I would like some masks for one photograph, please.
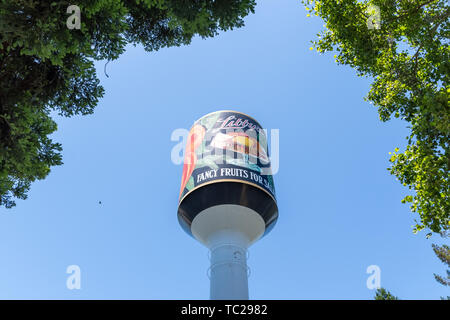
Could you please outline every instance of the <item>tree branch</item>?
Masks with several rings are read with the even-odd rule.
[[[393,17],[393,18],[386,21],[386,23],[392,22],[392,21],[404,18],[405,17],[410,15],[410,14],[418,12],[421,8],[438,0],[430,0],[418,5],[414,10],[401,12],[399,16]]]

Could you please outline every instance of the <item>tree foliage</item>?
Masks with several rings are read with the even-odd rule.
[[[358,75],[370,77],[373,81],[366,99],[378,108],[380,119],[385,122],[392,117],[401,118],[409,123],[410,134],[407,138],[407,148],[400,153],[397,147],[390,158],[391,164],[390,171],[403,185],[408,186],[411,191],[401,202],[410,204],[412,211],[419,214],[420,221],[416,221],[415,232],[426,228],[437,233],[450,228],[450,183],[449,179],[450,159],[450,114],[449,101],[450,91],[449,2],[444,0],[303,0],[309,13],[321,17],[325,23],[325,29],[313,43],[318,52],[336,51],[335,59],[338,64],[348,65],[355,69]],[[379,8],[380,20],[376,21],[376,12],[375,8]]]
[[[214,36],[219,32],[243,26],[243,18],[254,10],[255,0],[80,0],[75,2],[81,11],[81,28],[69,30],[66,24],[68,18],[67,9],[72,3],[68,1],[44,0],[0,0],[0,205],[9,208],[15,205],[14,198],[25,199],[31,183],[48,175],[50,167],[62,164],[61,145],[48,137],[58,128],[50,116],[52,111],[64,116],[91,114],[105,92],[99,83],[94,66],[94,60],[113,60],[118,58],[128,44],[140,44],[149,52],[165,47],[186,45],[197,35],[204,38]]]
[[[397,297],[393,295],[387,290],[384,288],[379,288],[378,290],[377,288],[376,294],[374,298],[376,300],[399,300],[398,297]]]
[[[440,261],[447,265],[447,267],[450,267],[450,247],[445,244],[441,246],[434,244],[432,244],[433,251]],[[399,300],[398,297],[392,295],[389,291],[384,288],[380,288],[376,290],[375,300]],[[437,282],[445,286],[450,286],[450,270],[447,269],[447,276],[443,276],[435,274],[433,274]],[[449,233],[445,232],[440,234],[442,237],[447,238]],[[441,300],[450,300],[450,296],[445,297],[441,297]]]
[[[432,244],[433,251],[441,262],[447,265],[447,272],[446,270],[447,275],[445,276],[434,274],[436,281],[445,286],[450,286],[450,247],[446,245],[445,244],[441,246],[434,244]]]

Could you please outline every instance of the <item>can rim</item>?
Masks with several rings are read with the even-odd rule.
[[[184,199],[191,193],[196,190],[204,186],[216,183],[227,182],[233,182],[247,184],[255,187],[261,190],[271,197],[275,204],[277,204],[277,201],[275,197],[268,191],[262,187],[254,183],[247,181],[236,179],[230,178],[226,178],[228,179],[223,179],[215,180],[203,183],[197,186],[190,190],[180,199],[179,198],[178,207]]]
[[[197,122],[201,119],[210,115],[221,112],[231,112],[241,114],[247,117],[248,117],[254,121],[258,124],[260,128],[263,128],[261,124],[253,117],[245,113],[239,111],[227,109],[223,109],[225,110],[219,110],[208,113],[202,116],[194,121],[191,127]]]

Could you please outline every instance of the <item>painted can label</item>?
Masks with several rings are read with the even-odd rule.
[[[202,117],[194,123],[189,133],[185,150],[185,155],[179,200],[181,201],[185,196],[203,185],[221,182],[239,182],[249,184],[259,188],[266,192],[275,200],[275,192],[269,157],[266,133],[256,121],[247,115],[233,111],[217,111]]]

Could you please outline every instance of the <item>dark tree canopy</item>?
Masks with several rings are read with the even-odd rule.
[[[387,121],[392,117],[400,118],[407,122],[411,132],[407,139],[407,146],[405,150],[395,149],[390,158],[392,165],[389,170],[405,186],[412,190],[401,202],[410,203],[412,211],[418,213],[420,218],[415,227],[415,231],[426,228],[436,233],[450,229],[450,109],[449,105],[450,89],[450,9],[448,0],[303,0],[309,13],[321,17],[325,23],[325,29],[314,43],[314,47],[320,52],[336,51],[335,62],[353,67],[359,76],[366,76],[373,80],[367,100],[377,107],[381,121]]]
[[[376,294],[374,298],[376,300],[399,300],[398,297],[397,297],[393,295],[387,290],[384,288],[379,288],[378,290],[377,288]]]
[[[449,246],[444,244],[445,245],[440,246],[432,243],[432,247],[435,254],[441,262],[445,264],[449,269],[446,270],[446,276],[442,276],[437,274],[434,274],[436,281],[445,286],[450,286],[450,248]]]
[[[434,244],[432,244],[433,251],[438,259],[448,267],[450,267],[450,247],[444,244],[441,246]],[[377,300],[399,300],[399,298],[391,294],[392,293],[384,288],[379,288],[376,292],[374,299]],[[450,271],[448,268],[446,271],[446,276],[442,276],[437,274],[433,274],[436,281],[444,286],[450,286]],[[440,234],[444,238],[448,238],[448,232],[444,232]],[[445,297],[441,297],[442,300],[450,300],[450,296]]]
[[[58,128],[49,113],[55,111],[64,116],[91,114],[104,92],[99,83],[94,66],[94,60],[116,60],[129,43],[142,45],[148,52],[162,48],[189,44],[194,36],[213,37],[219,32],[243,26],[243,18],[254,11],[255,0],[80,0],[75,3],[80,8],[81,20],[81,29],[69,29],[66,24],[68,17],[67,9],[72,3],[68,1],[44,0],[0,0],[0,205],[9,208],[15,205],[14,198],[25,199],[33,180],[46,178],[52,166],[62,164],[61,145],[48,137]]]

